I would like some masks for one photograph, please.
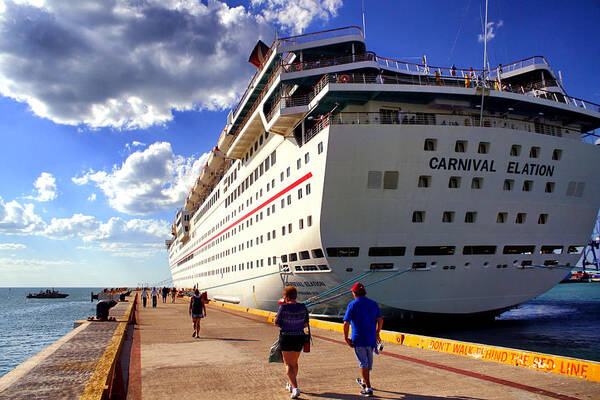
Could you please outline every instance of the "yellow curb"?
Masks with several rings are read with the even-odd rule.
[[[112,377],[116,363],[120,355],[121,350],[126,334],[127,328],[135,300],[130,302],[128,309],[122,318],[118,320],[118,326],[113,335],[102,356],[96,365],[94,371],[79,399],[86,400],[100,400],[106,397],[106,393],[109,389],[110,381]]]
[[[382,341],[389,343],[423,349],[457,355],[479,360],[487,361],[548,372],[595,382],[600,382],[600,363],[592,361],[508,348],[437,338],[382,330],[380,334]],[[267,321],[273,323],[276,313],[244,307],[225,303],[217,302],[210,300],[211,305],[265,317]],[[339,333],[343,333],[343,324],[341,323],[311,319],[310,326]]]

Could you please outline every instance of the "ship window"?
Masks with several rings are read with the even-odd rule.
[[[450,255],[454,255],[455,251],[455,246],[416,246],[414,252],[414,256],[435,256]]]
[[[536,146],[532,146],[530,149],[529,157],[532,158],[538,158],[539,156],[540,148]]]
[[[424,144],[424,150],[427,151],[436,151],[437,144],[437,140],[435,139],[427,138],[429,139],[425,139]]]
[[[455,144],[455,152],[459,152],[462,153],[466,152],[467,144],[467,142],[462,140],[458,140]]]
[[[474,177],[473,179],[472,177],[471,189],[481,189],[482,187],[483,178],[479,177]]]
[[[402,246],[398,246],[394,247],[370,247],[369,250],[368,255],[372,257],[381,257],[400,256],[404,256],[406,248]]]
[[[503,254],[533,254],[535,247],[534,245],[512,245],[510,246],[504,246],[503,250]]]
[[[413,262],[412,267],[414,269],[422,269],[426,268],[426,263],[424,262]]]
[[[287,167],[286,172],[286,176],[289,177],[291,173],[291,168],[289,167]]]
[[[467,211],[465,214],[465,218],[464,222],[467,223],[474,223],[476,219],[477,213],[473,211]]]
[[[505,179],[504,181],[503,190],[507,191],[511,191],[513,189],[514,185],[514,180],[510,179]]]
[[[554,149],[552,155],[552,160],[560,160],[562,156],[562,150],[560,149]]]
[[[463,255],[491,255],[495,254],[496,250],[496,246],[476,245],[472,246],[464,246],[463,249]]]
[[[573,196],[574,192],[575,194],[576,185],[577,183],[573,181],[570,181],[568,184],[566,195],[569,196]]]
[[[254,150],[256,151],[258,148],[258,141],[254,143]]]
[[[320,258],[324,257],[324,253],[323,253],[322,249],[318,248],[316,249],[311,250],[313,259],[314,258]]]
[[[383,184],[383,188],[386,189],[397,189],[399,173],[398,171],[385,171],[384,175]]]
[[[541,246],[540,253],[541,254],[562,254],[563,250],[563,246],[557,245],[543,245],[545,246]]]
[[[553,182],[546,182],[545,188],[545,192],[548,193],[550,193],[554,192],[555,187],[555,183]]]
[[[276,230],[272,230],[272,238],[275,239],[276,237]]]
[[[525,213],[517,213],[515,223],[519,224],[523,224],[525,223],[527,214]]]
[[[318,269],[322,271],[327,271],[331,269],[326,265],[318,265]]]
[[[262,162],[259,167],[259,172],[260,176],[262,176],[264,172],[264,166]]]
[[[545,260],[543,264],[546,266],[558,265],[558,260]]]
[[[418,187],[423,187],[425,188],[430,187],[431,183],[431,176],[419,176],[418,185]]]
[[[281,172],[280,175],[280,181],[283,181],[284,179],[284,172]]]
[[[303,219],[299,219],[299,229],[303,229],[304,227],[304,223]]]
[[[582,197],[584,190],[585,186],[585,182],[578,182],[576,186],[576,189],[574,195],[576,197]]]
[[[286,233],[286,227],[284,226],[282,226],[282,235],[283,237]]]
[[[311,192],[311,184],[309,183],[307,184],[306,185],[306,195],[309,195]]]
[[[370,189],[377,189],[381,188],[382,180],[382,172],[380,171],[369,171],[368,173],[368,177],[367,188]]]
[[[290,222],[288,225],[288,233],[292,234],[290,233],[292,233],[292,225]]]
[[[271,234],[269,231],[267,234],[267,240],[269,241],[271,238]]]
[[[253,147],[251,147],[249,151],[249,156],[251,157],[252,156],[254,151]]]
[[[523,183],[522,190],[527,192],[532,191],[533,185],[533,181],[527,180],[526,179]]]
[[[270,156],[271,160],[271,165],[274,166],[276,162],[276,151],[272,151],[274,152],[270,154],[272,155]]]
[[[291,203],[291,195],[288,195],[287,198],[287,204],[290,205]]]
[[[571,245],[573,246],[568,246],[567,253],[570,254],[581,254],[584,248],[584,246],[578,245]]]
[[[307,226],[311,226],[312,224],[312,216],[307,216]]]
[[[328,257],[358,257],[359,253],[359,247],[331,247],[326,249]]]
[[[319,142],[318,147],[317,145],[318,149],[318,154],[321,154],[323,151],[323,142]]]
[[[412,215],[412,222],[415,223],[423,223],[424,221],[425,215],[425,211],[414,211]]]
[[[539,215],[538,220],[538,224],[546,224],[548,219],[548,214],[543,213]]]
[[[478,153],[483,154],[487,154],[489,153],[490,143],[488,142],[480,142],[478,146]]]
[[[454,212],[450,211],[444,211],[443,214],[442,218],[442,222],[447,223],[452,223],[454,220]]]
[[[290,253],[289,256],[289,261],[292,262],[297,261],[298,259],[297,253]]]
[[[306,154],[305,152],[304,159],[305,164],[307,164],[309,161],[310,157],[308,151]]]
[[[460,186],[461,177],[453,176],[449,178],[448,188],[459,188]]]
[[[374,271],[377,270],[386,270],[393,269],[394,264],[392,263],[373,263],[371,264],[370,265],[370,270]]]
[[[510,156],[515,156],[515,157],[520,155],[521,151],[521,146],[519,145],[514,145],[514,143],[511,147],[510,154]]]
[[[281,262],[286,263],[288,260],[288,255],[286,254],[282,254],[280,258],[281,258]]]
[[[302,197],[302,188],[298,189],[298,199],[301,199]]]
[[[310,256],[308,251],[301,251],[300,254],[300,259],[303,260],[310,259]]]
[[[262,145],[263,143],[263,138],[262,134],[259,138],[259,145]]]
[[[297,169],[300,169],[301,167],[301,159],[299,159],[301,158],[297,159]]]
[[[284,208],[285,206],[285,199],[281,199],[281,208]]]

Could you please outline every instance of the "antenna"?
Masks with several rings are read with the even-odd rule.
[[[562,72],[559,70],[558,72],[559,78],[561,85],[563,85],[563,81]]]
[[[482,93],[480,109],[480,126],[483,126],[483,109],[485,89],[485,75],[487,59],[487,36],[488,14],[488,0],[486,0],[485,18],[484,37],[484,56],[483,60],[482,81],[482,88],[481,86]]]
[[[363,32],[363,36],[365,40],[366,38],[366,32],[365,15],[365,11],[364,0],[362,0],[362,18]]]

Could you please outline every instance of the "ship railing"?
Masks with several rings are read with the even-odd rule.
[[[362,28],[355,26],[350,26],[348,27],[340,28],[305,34],[287,37],[279,39],[279,43],[285,46],[286,45],[310,42],[313,41],[333,38],[351,35],[359,35],[363,38]]]
[[[547,60],[542,56],[534,56],[522,60],[516,61],[506,65],[498,66],[501,68],[501,72],[504,73],[509,72],[523,68],[527,66],[539,64],[543,64],[549,66]]]
[[[398,84],[432,86],[444,86],[468,88],[483,87],[490,90],[502,91],[520,94],[570,105],[598,112],[600,111],[600,104],[567,95],[557,92],[540,89],[545,85],[541,82],[534,82],[525,86],[514,86],[496,81],[477,79],[450,77],[445,77],[434,75],[420,75],[416,76],[404,75],[402,76],[394,75],[354,73],[338,73],[327,76],[329,83],[383,84]]]
[[[274,104],[272,108],[265,117],[268,123],[270,122],[274,115],[279,111],[284,108],[291,107],[306,106],[320,93],[322,89],[326,87],[329,82],[328,75],[324,75],[313,87],[309,93],[303,95],[289,96],[282,96],[277,99]]]
[[[373,52],[361,53],[363,54],[348,55],[337,57],[331,57],[309,61],[289,63],[283,65],[285,72],[295,72],[312,69],[329,67],[338,65],[342,65],[356,62],[373,61],[375,60],[376,56]]]
[[[439,113],[407,112],[391,109],[387,112],[337,112],[328,114],[317,121],[314,126],[307,130],[305,134],[306,142],[330,125],[426,125],[475,127],[511,129],[560,137],[567,134],[580,134],[579,130],[566,128],[559,125],[554,125],[538,122],[508,117],[484,116],[482,125],[478,114],[462,113]]]

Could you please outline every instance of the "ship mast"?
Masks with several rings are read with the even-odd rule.
[[[483,126],[483,108],[484,104],[485,84],[485,75],[487,63],[487,36],[488,14],[488,0],[486,0],[485,16],[484,33],[484,55],[483,59],[482,80],[482,86],[481,88],[482,92],[480,108],[480,126]]]

